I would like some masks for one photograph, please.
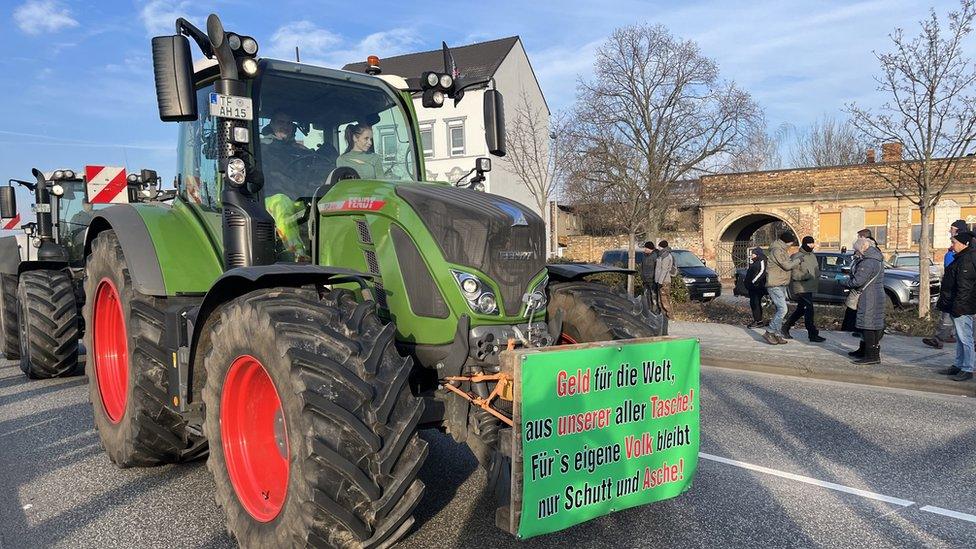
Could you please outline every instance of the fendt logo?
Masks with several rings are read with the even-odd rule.
[[[508,260],[525,261],[532,260],[536,258],[536,252],[532,251],[500,251],[499,254],[500,258],[504,260]]]

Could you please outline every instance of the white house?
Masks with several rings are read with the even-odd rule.
[[[457,108],[450,99],[441,109],[423,108],[419,94],[414,100],[421,131],[428,179],[438,181],[456,181],[474,167],[476,158],[489,156],[484,138],[483,89],[468,89]],[[473,78],[494,77],[495,88],[502,94],[508,119],[512,116],[518,105],[525,101],[532,112],[543,112],[547,118],[550,112],[519,36],[515,36],[468,45],[450,48],[461,74]],[[509,169],[504,159],[492,157],[492,170],[487,176],[486,191],[514,199],[528,206],[546,219],[548,212],[540,210],[528,189]],[[444,72],[443,52],[440,49],[379,59],[383,74],[393,74],[407,78],[416,78],[426,71]],[[358,72],[365,71],[365,62],[347,64],[343,69]],[[381,136],[373,136],[378,147],[382,147]],[[548,126],[543,141],[548,144]]]

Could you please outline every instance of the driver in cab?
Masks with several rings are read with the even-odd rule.
[[[298,128],[288,113],[279,110],[273,114],[269,123],[262,132],[262,158],[266,174],[266,190],[271,192],[265,198],[265,206],[274,219],[278,238],[284,249],[279,251],[279,259],[297,261],[306,261],[310,258],[297,221],[304,215],[305,206],[294,200],[307,194],[306,186],[297,172],[297,166],[302,160],[315,153],[294,139]]]

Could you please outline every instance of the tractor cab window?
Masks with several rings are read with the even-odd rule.
[[[385,88],[337,80],[305,78],[269,72],[261,84],[257,128],[260,138],[259,157],[264,180],[265,199],[281,194],[293,200],[312,198],[334,168],[345,166],[354,169],[362,179],[389,180],[418,180],[416,153],[412,130],[402,109],[395,96]]]
[[[218,162],[217,131],[217,118],[209,115],[206,107],[209,103],[209,95],[214,89],[211,84],[197,91],[197,103],[202,106],[196,121],[180,123],[178,155],[178,193],[186,202],[197,205],[206,210],[216,211],[220,209],[220,178]]]
[[[94,211],[108,206],[110,204],[91,204],[86,201],[86,195],[85,182],[81,180],[75,181],[63,181],[58,184],[65,190],[57,201],[58,208],[57,223],[58,241],[67,248],[69,258],[73,260],[80,259],[83,255],[85,232],[94,214]]]

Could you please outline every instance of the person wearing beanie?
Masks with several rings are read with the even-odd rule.
[[[852,291],[848,299],[853,299],[854,303],[848,302],[848,307],[856,309],[855,327],[862,332],[862,339],[859,349],[850,354],[855,358],[854,363],[861,365],[880,364],[880,343],[884,332],[886,297],[883,284],[884,266],[884,259],[879,249],[868,239],[863,237],[857,239],[854,244],[855,260],[851,268],[851,276],[841,284]]]
[[[751,262],[746,272],[744,285],[749,295],[750,305],[753,321],[746,326],[750,328],[759,327],[763,325],[762,297],[766,295],[767,263],[767,258],[762,248],[756,247],[751,252]]]
[[[953,366],[939,372],[956,381],[965,381],[973,379],[974,364],[976,364],[976,348],[974,348],[974,315],[976,315],[976,252],[972,249],[976,241],[976,235],[966,229],[956,233],[952,238],[954,257],[952,262],[946,269],[936,307],[951,316],[956,337],[956,358]]]
[[[791,339],[790,330],[800,317],[803,317],[809,340],[815,343],[825,342],[825,338],[821,337],[815,323],[813,296],[818,289],[820,272],[818,260],[814,252],[816,245],[815,239],[811,236],[805,236],[802,240],[800,250],[791,257],[800,260],[800,264],[791,271],[791,287],[797,306],[793,312],[786,320],[782,328],[782,334],[784,338]]]
[[[933,336],[929,337],[923,338],[923,343],[927,345],[938,349],[942,349],[945,343],[949,342],[953,339],[954,329],[952,318],[949,314],[943,312],[938,325]],[[970,227],[965,220],[958,219],[950,225],[949,229],[950,245],[944,256],[944,270],[951,264],[954,258],[955,252],[951,243],[951,239],[958,233],[962,231],[970,231]]]
[[[643,245],[643,257],[640,267],[640,273],[643,286],[643,296],[649,312],[657,312],[658,310],[656,295],[657,290],[655,280],[656,263],[658,254],[655,244],[651,241],[646,241]]]
[[[776,309],[763,337],[764,341],[771,345],[787,343],[781,332],[787,311],[787,286],[791,281],[791,273],[800,263],[800,259],[791,257],[788,250],[790,245],[796,242],[795,236],[790,230],[782,233],[770,246],[767,255],[767,291]]]

